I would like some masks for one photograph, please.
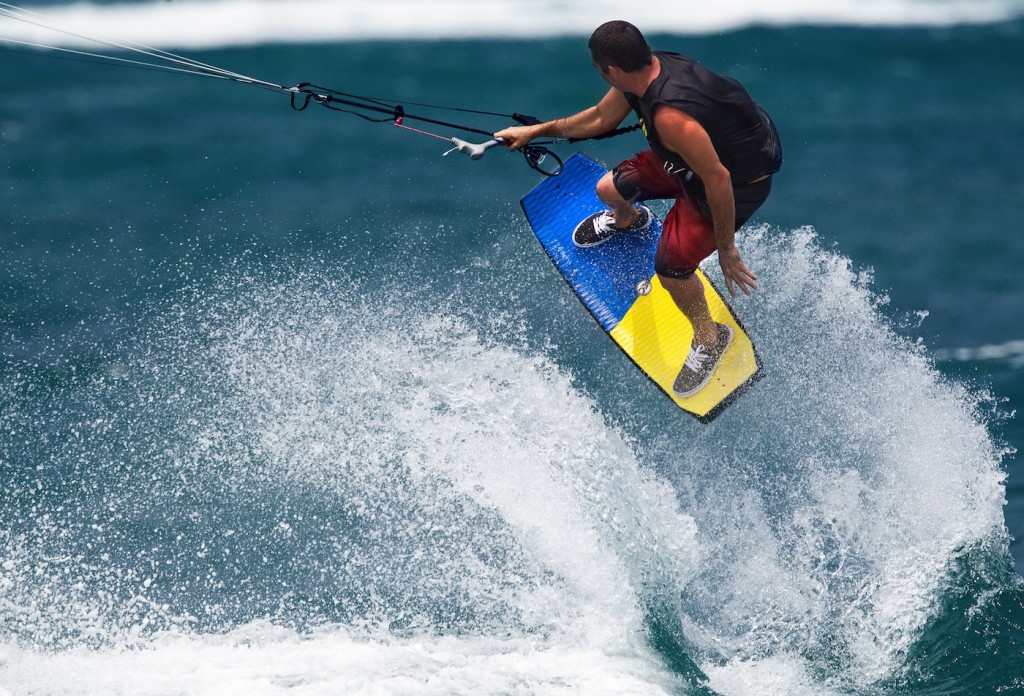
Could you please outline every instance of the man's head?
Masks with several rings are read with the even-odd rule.
[[[617,20],[600,25],[593,33],[588,43],[593,63],[606,75],[610,66],[614,66],[627,73],[634,73],[652,64],[651,49],[640,31],[628,22]]]

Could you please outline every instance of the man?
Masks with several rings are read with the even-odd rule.
[[[701,261],[717,249],[727,288],[733,297],[736,285],[747,295],[756,287],[757,276],[746,266],[734,244],[735,233],[769,196],[773,174],[782,166],[781,144],[772,121],[736,80],[717,75],[690,58],[672,52],[653,52],[639,30],[625,21],[611,21],[597,28],[588,43],[593,63],[611,88],[598,104],[572,116],[534,125],[512,127],[494,134],[513,150],[519,149],[537,137],[593,137],[616,128],[632,110],[639,118],[651,148],[618,165],[598,182],[596,193],[609,210],[586,219],[573,234],[574,243],[582,248],[601,244],[620,232],[643,231],[651,225],[651,212],[640,201],[672,197],[675,201],[664,222],[655,257],[655,270],[662,284],[694,328],[694,336],[688,355],[672,389],[680,398],[693,395],[706,385],[733,337],[732,328],[711,318],[701,281],[694,274]]]

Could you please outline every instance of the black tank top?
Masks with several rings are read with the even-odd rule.
[[[696,178],[685,161],[663,144],[654,126],[653,112],[657,105],[664,104],[679,109],[694,118],[707,132],[721,162],[730,172],[734,186],[739,186],[777,171],[782,165],[781,143],[774,125],[767,113],[756,104],[740,83],[731,78],[718,75],[692,59],[677,53],[659,51],[654,54],[660,60],[661,70],[642,97],[625,92],[625,97],[640,119],[651,148],[666,164],[667,170],[682,177],[688,182]]]

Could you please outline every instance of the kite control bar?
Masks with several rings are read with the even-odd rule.
[[[521,150],[529,166],[542,174],[549,176],[556,176],[562,171],[563,161],[552,151],[542,145],[525,145]],[[456,151],[466,154],[473,160],[481,159],[486,151],[504,142],[499,137],[482,143],[471,143],[453,136],[449,141],[455,146],[443,154],[446,155]],[[554,165],[542,166],[549,157],[554,161]]]
[[[502,139],[492,139],[484,143],[476,144],[468,142],[454,136],[450,140],[456,146],[444,153],[444,156],[456,151],[466,154],[473,160],[477,160],[481,158],[487,150],[502,143]]]

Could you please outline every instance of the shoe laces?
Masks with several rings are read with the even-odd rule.
[[[632,231],[643,226],[646,214],[643,209],[637,208],[639,216],[634,223],[626,227],[620,228],[615,225],[615,219],[611,211],[607,210],[595,220],[595,226],[598,231],[603,232],[621,232]]]
[[[684,366],[694,372],[699,372],[704,362],[709,356],[704,346],[702,344],[695,347],[692,347],[684,363]]]
[[[610,211],[606,211],[595,220],[595,226],[598,232],[605,232],[620,231],[614,224],[614,218]]]

